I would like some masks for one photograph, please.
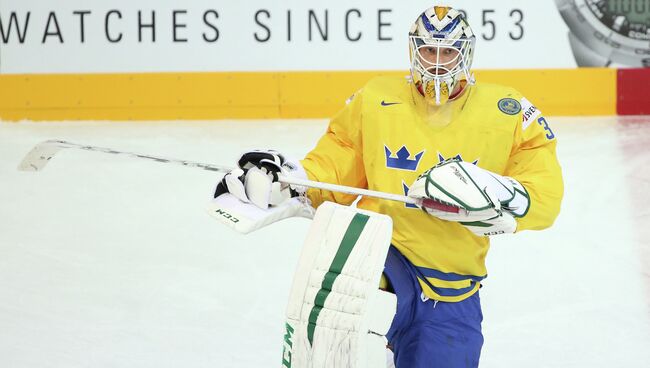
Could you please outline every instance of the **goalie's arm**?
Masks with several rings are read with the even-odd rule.
[[[530,198],[530,206],[525,214],[517,219],[517,231],[526,230],[539,230],[550,227],[558,216],[563,195],[563,182],[561,168],[557,159],[556,150],[557,141],[555,136],[544,117],[540,116],[524,129],[523,125],[519,126],[515,133],[515,140],[516,144],[509,159],[504,175],[514,178],[524,186]]]
[[[367,188],[367,183],[361,149],[361,118],[362,95],[358,94],[331,120],[326,133],[322,136],[317,145],[301,162],[310,180],[336,184],[359,188]],[[311,188],[306,193],[315,209],[325,201],[329,201],[346,205],[352,203],[358,196],[343,193]]]

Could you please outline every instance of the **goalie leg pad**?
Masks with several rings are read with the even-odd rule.
[[[319,207],[303,248],[290,293],[286,324],[289,340],[285,335],[283,359],[283,367],[336,368],[365,368],[385,366],[386,334],[392,321],[396,306],[396,296],[378,289],[379,281],[392,235],[392,220],[387,216],[327,202]]]

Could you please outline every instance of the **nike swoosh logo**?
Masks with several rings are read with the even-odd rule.
[[[402,103],[388,103],[382,100],[381,103],[382,106],[388,106],[400,104]]]

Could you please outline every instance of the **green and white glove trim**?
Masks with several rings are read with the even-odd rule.
[[[510,214],[506,212],[502,212],[500,215],[493,218],[482,221],[468,222],[459,222],[464,226],[478,236],[489,236],[513,233],[517,230],[517,223],[514,217]]]
[[[528,192],[522,184],[518,181],[510,177],[503,177],[496,174],[491,174],[497,177],[504,179],[510,182],[514,191],[514,195],[512,199],[508,202],[504,203],[502,201],[502,208],[510,212],[513,216],[518,218],[523,217],[527,214],[530,207],[530,197]]]
[[[425,203],[431,200],[445,205],[455,207],[456,211],[442,210],[432,206],[420,206],[424,211],[435,217],[448,221],[459,222],[467,226],[472,223],[470,230],[479,235],[514,232],[516,228],[515,217],[522,217],[527,213],[530,206],[530,198],[524,186],[515,179],[497,174],[481,168],[475,165],[455,159],[451,159],[443,162],[424,172],[410,188],[408,195],[421,203]],[[491,227],[495,227],[489,231],[482,231]]]

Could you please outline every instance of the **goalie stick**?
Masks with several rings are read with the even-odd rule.
[[[36,145],[23,159],[17,168],[22,171],[41,171],[59,151],[69,148],[117,155],[169,164],[201,169],[225,174],[234,169],[231,167],[176,159],[166,158],[144,154],[121,151],[109,148],[79,144],[63,140],[47,140]],[[278,174],[278,181],[283,183],[360,196],[372,197],[432,208],[448,212],[459,212],[460,208],[442,203],[429,199],[416,200],[407,196],[340,185],[293,178]]]

